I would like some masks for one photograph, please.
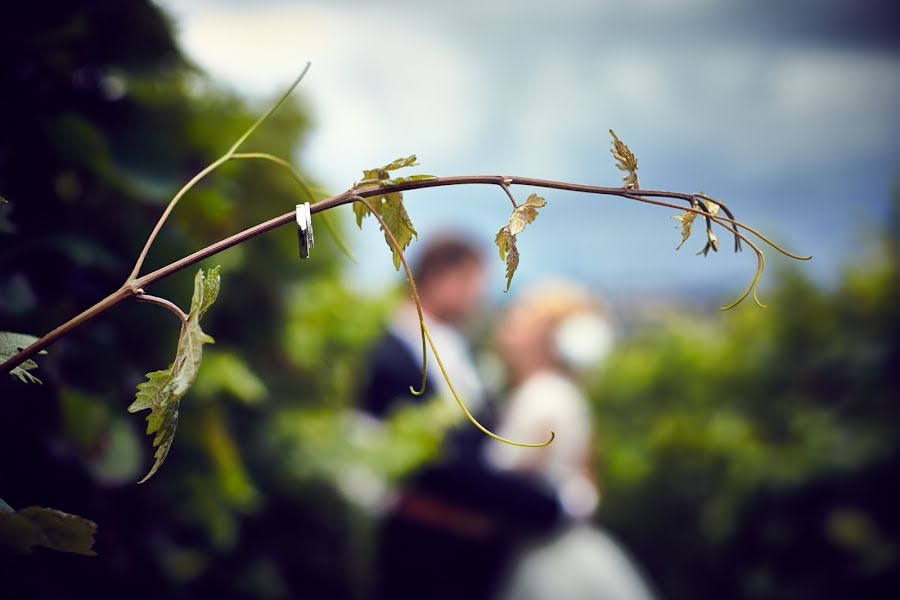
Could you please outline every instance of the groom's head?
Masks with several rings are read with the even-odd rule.
[[[480,308],[484,289],[486,269],[482,249],[476,244],[463,236],[446,234],[429,240],[417,256],[412,269],[423,306],[432,316],[449,323],[457,323],[470,316]]]

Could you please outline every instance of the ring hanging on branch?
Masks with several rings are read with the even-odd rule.
[[[310,250],[314,245],[314,241],[309,201],[305,203],[297,205],[295,211],[299,242],[300,256],[303,259],[308,259],[310,255]]]

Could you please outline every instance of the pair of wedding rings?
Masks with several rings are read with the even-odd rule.
[[[299,242],[300,257],[303,259],[308,259],[310,255],[310,251],[314,244],[314,240],[311,217],[310,205],[307,201],[306,203],[296,205],[296,219]]]

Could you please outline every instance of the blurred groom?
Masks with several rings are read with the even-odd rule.
[[[479,247],[464,237],[445,235],[429,241],[414,262],[412,269],[428,328],[457,391],[475,414],[485,405],[484,387],[475,365],[469,344],[461,328],[482,306],[486,271],[484,258]],[[410,393],[410,386],[418,387],[421,380],[422,348],[419,320],[414,302],[409,297],[397,311],[386,333],[371,351],[369,377],[361,391],[361,409],[381,419],[387,417],[393,409],[402,404],[423,402],[439,394],[453,400],[430,351],[426,393],[419,397]]]
[[[403,482],[379,523],[376,546],[373,597],[378,600],[443,599],[491,600],[512,557],[523,543],[552,528],[561,513],[553,495],[514,473],[501,473],[485,465],[480,451],[486,437],[461,417],[461,424],[446,436],[440,458],[420,468]],[[457,392],[483,424],[491,429],[487,397],[462,328],[482,307],[487,267],[480,247],[462,237],[448,235],[430,240],[418,256],[412,268],[428,328]],[[460,412],[429,350],[427,392],[419,397],[409,391],[421,381],[422,346],[418,315],[411,298],[398,309],[387,331],[371,352],[369,377],[361,387],[360,408],[380,420],[405,403],[420,403],[439,397],[449,402],[456,414]]]

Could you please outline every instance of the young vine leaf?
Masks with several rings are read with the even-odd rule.
[[[545,199],[535,194],[531,194],[523,203],[514,208],[509,218],[508,224],[501,228],[496,235],[495,242],[498,246],[501,260],[505,260],[507,265],[506,275],[507,279],[506,292],[510,289],[512,279],[519,264],[520,255],[516,245],[516,236],[524,230],[525,226],[535,220],[538,213],[538,208],[542,208],[547,205]]]
[[[711,222],[707,219],[707,242],[703,249],[697,253],[698,255],[702,253],[704,257],[708,255],[709,250],[711,249],[715,252],[718,252],[719,248],[719,243],[718,238],[712,230]],[[704,200],[704,204],[708,213],[713,217],[716,216],[720,209],[719,205],[708,200]]]
[[[707,210],[711,216],[716,216],[720,209],[720,205],[709,200],[704,200],[704,204]]]
[[[194,279],[194,291],[189,315],[181,330],[175,360],[167,369],[148,373],[146,382],[139,383],[135,401],[127,408],[132,413],[147,409],[152,411],[147,417],[147,435],[157,433],[152,444],[156,449],[155,462],[150,471],[139,483],[143,483],[155,473],[165,460],[173,441],[178,418],[179,403],[195,379],[201,363],[203,345],[215,341],[200,328],[200,320],[215,300],[220,288],[219,266],[208,270],[205,276],[201,268]]]
[[[718,252],[719,245],[718,238],[715,233],[708,229],[707,232],[707,242],[701,250],[697,252],[697,256],[701,254],[705,257],[707,256],[710,249],[714,251],[714,252]]]
[[[725,208],[725,202],[713,198],[701,192],[696,194],[691,204],[695,203],[697,198],[703,199],[705,205],[716,215],[723,207],[728,219],[734,219],[734,216]],[[801,257],[785,251],[781,248],[751,228],[747,228],[744,224],[732,223],[737,227],[746,229],[767,243],[772,244],[773,248],[793,258],[804,260],[808,257]],[[743,252],[741,236],[734,232],[734,253]],[[717,207],[714,209],[710,208],[713,206]]]
[[[401,249],[406,249],[411,242],[413,237],[418,235],[403,204],[401,192],[389,192],[382,195],[371,197],[370,204],[384,220],[387,225],[392,231]],[[409,181],[434,178],[430,175],[414,175],[406,177],[391,178],[390,172],[398,169],[416,166],[416,156],[412,155],[405,158],[399,158],[381,168],[363,170],[363,180],[357,183],[355,187],[362,188],[379,186],[388,187]],[[363,219],[371,214],[369,208],[361,202],[355,202],[353,206],[357,224],[361,229]],[[385,238],[392,250],[395,269],[399,270],[401,265],[399,255],[391,246],[386,231]]]
[[[675,247],[678,251],[689,238],[692,232],[692,226],[697,214],[696,212],[686,211],[682,214],[671,217],[680,222],[681,232],[682,238],[680,243]],[[699,206],[696,201],[692,201],[691,207],[699,210]]]
[[[508,292],[511,282],[520,260],[520,255],[516,245],[515,236],[511,234],[509,228],[505,226],[498,231],[495,241],[498,247],[501,260],[505,260],[507,267],[506,271],[507,283],[506,287],[504,291]]]
[[[609,132],[613,139],[613,147],[610,151],[617,161],[617,168],[628,173],[623,178],[625,188],[639,189],[639,185],[638,178],[636,173],[638,166],[636,158],[628,146],[622,143],[611,128]]]
[[[82,517],[57,510],[35,506],[29,507],[16,511],[0,498],[0,552],[7,552],[15,554],[29,553],[36,545],[59,551],[75,553],[88,556],[96,555],[92,548],[97,527],[95,523]]]
[[[38,340],[38,338],[30,335],[10,332],[0,332],[0,362],[4,362],[22,350]],[[35,370],[38,366],[35,361],[28,359],[18,366],[14,368],[9,372],[10,376],[15,377],[26,383],[42,383],[40,379],[28,371]],[[48,353],[44,350],[38,354],[45,355]]]

